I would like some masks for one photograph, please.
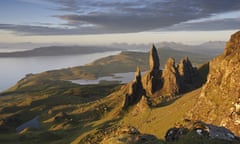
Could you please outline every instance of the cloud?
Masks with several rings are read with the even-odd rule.
[[[211,20],[207,21],[193,22],[190,23],[186,22],[174,25],[174,26],[167,27],[155,30],[153,31],[209,31],[226,30],[231,30],[240,29],[240,19],[222,19],[218,20]]]
[[[54,10],[60,11],[60,15],[54,15],[53,17],[66,21],[65,26],[68,28],[53,27],[18,25],[0,25],[0,29],[7,29],[22,34],[45,35],[76,34],[93,34],[116,33],[129,33],[147,31],[166,28],[177,30],[187,29],[192,30],[201,30],[230,29],[232,25],[235,28],[239,21],[223,19],[216,21],[219,23],[214,23],[214,21],[209,21],[190,24],[184,23],[192,20],[210,17],[211,15],[221,13],[238,10],[240,9],[240,4],[239,0],[193,0],[130,0],[90,0],[43,0],[55,4]]]
[[[0,30],[4,30],[11,31],[15,34],[18,35],[72,35],[89,34],[95,34],[96,32],[99,33],[103,33],[103,31],[99,29],[93,28],[84,27],[82,28],[64,28],[52,27],[40,26],[28,25],[24,25],[6,24],[0,24]]]

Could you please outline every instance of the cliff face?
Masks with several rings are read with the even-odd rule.
[[[201,94],[197,103],[193,109],[190,117],[193,119],[200,120],[218,125],[224,126],[230,129],[237,134],[240,135],[240,31],[231,36],[231,39],[227,43],[225,48],[224,53],[214,59],[210,63],[210,68],[208,78],[206,84],[202,87]]]

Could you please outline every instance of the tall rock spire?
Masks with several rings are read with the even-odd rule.
[[[151,50],[150,49],[149,63],[151,72],[153,70],[159,70],[160,63],[158,53],[156,48],[154,44],[153,44]]]
[[[137,67],[137,69],[135,73],[135,80],[132,81],[129,85],[128,93],[125,95],[125,99],[123,104],[123,108],[126,108],[139,102],[142,97],[146,95],[146,93],[142,85],[141,72],[139,67]]]
[[[156,91],[160,89],[162,85],[161,78],[162,71],[159,69],[160,65],[160,63],[158,53],[156,48],[154,44],[153,44],[150,50],[149,61],[150,69],[143,77],[143,85],[146,91],[149,96],[153,95]]]

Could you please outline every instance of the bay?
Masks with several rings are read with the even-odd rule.
[[[81,66],[89,63],[100,58],[107,57],[105,56],[115,55],[120,53],[120,51],[108,51],[106,52],[96,53],[80,55],[55,56],[45,56],[37,57],[17,58],[12,57],[10,58],[0,58],[0,92],[5,90],[12,86],[27,74],[32,73],[38,73],[50,70],[65,68],[77,66]]]

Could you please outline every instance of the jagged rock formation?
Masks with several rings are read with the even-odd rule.
[[[141,98],[141,97],[146,95],[146,93],[142,85],[142,81],[140,68],[138,66],[135,74],[135,79],[134,81],[130,83],[129,87],[128,92],[125,96],[125,99],[123,104],[123,108],[127,108],[129,106],[137,103]]]
[[[162,91],[161,93],[168,96],[173,96],[179,94],[181,91],[181,81],[179,73],[175,65],[175,60],[173,58],[169,58],[165,66],[165,69],[164,69],[162,77],[163,81],[163,86],[161,90]]]
[[[191,62],[188,57],[184,57],[186,58],[180,60],[180,62],[178,66],[178,71],[184,83],[188,83],[190,84],[194,82],[193,79],[193,78],[196,74],[196,69],[194,68],[193,67]]]
[[[152,47],[150,51],[149,60],[150,70],[147,72],[146,73],[143,78],[143,85],[145,89],[147,94],[150,96],[152,95],[158,90],[162,87],[161,77],[162,73],[163,72],[159,69],[160,65],[158,53],[156,48],[153,44]]]
[[[239,80],[240,76],[240,31],[231,36],[230,42],[227,42],[226,47],[223,54],[217,57],[210,62],[210,69],[207,81],[205,85],[202,88],[201,94],[198,101],[192,111],[190,118],[197,119],[210,123],[223,126],[228,128],[234,132],[235,134],[240,135],[240,115],[239,111],[240,93],[240,84]]]
[[[160,64],[158,54],[156,47],[153,44],[150,53],[149,60],[150,70],[145,73],[143,77],[141,77],[140,69],[138,68],[137,68],[135,80],[129,84],[129,88],[128,92],[125,96],[125,100],[123,104],[123,108],[127,108],[129,106],[138,103],[141,98],[144,95],[146,99],[145,101],[149,104],[152,104],[155,98],[164,96],[165,97],[172,97],[180,94],[185,91],[188,87],[185,87],[185,85],[190,85],[194,83],[194,78],[197,74],[197,70],[193,67],[190,61],[187,57],[181,60],[180,65],[179,63],[176,67],[175,61],[173,58],[169,58],[165,66],[164,70],[160,70],[159,68]]]
[[[197,72],[196,68],[193,67],[188,57],[184,58],[179,62],[181,63],[176,66],[175,64],[175,60],[171,57],[167,62],[163,71],[158,69],[160,64],[158,54],[155,46],[153,45],[150,51],[150,57],[149,59],[150,69],[143,77],[143,86],[146,90],[146,94],[151,97],[152,96],[160,95],[169,96],[173,96],[181,93],[182,92],[186,91],[190,87],[187,85],[192,85],[194,82],[194,78],[197,77]]]

